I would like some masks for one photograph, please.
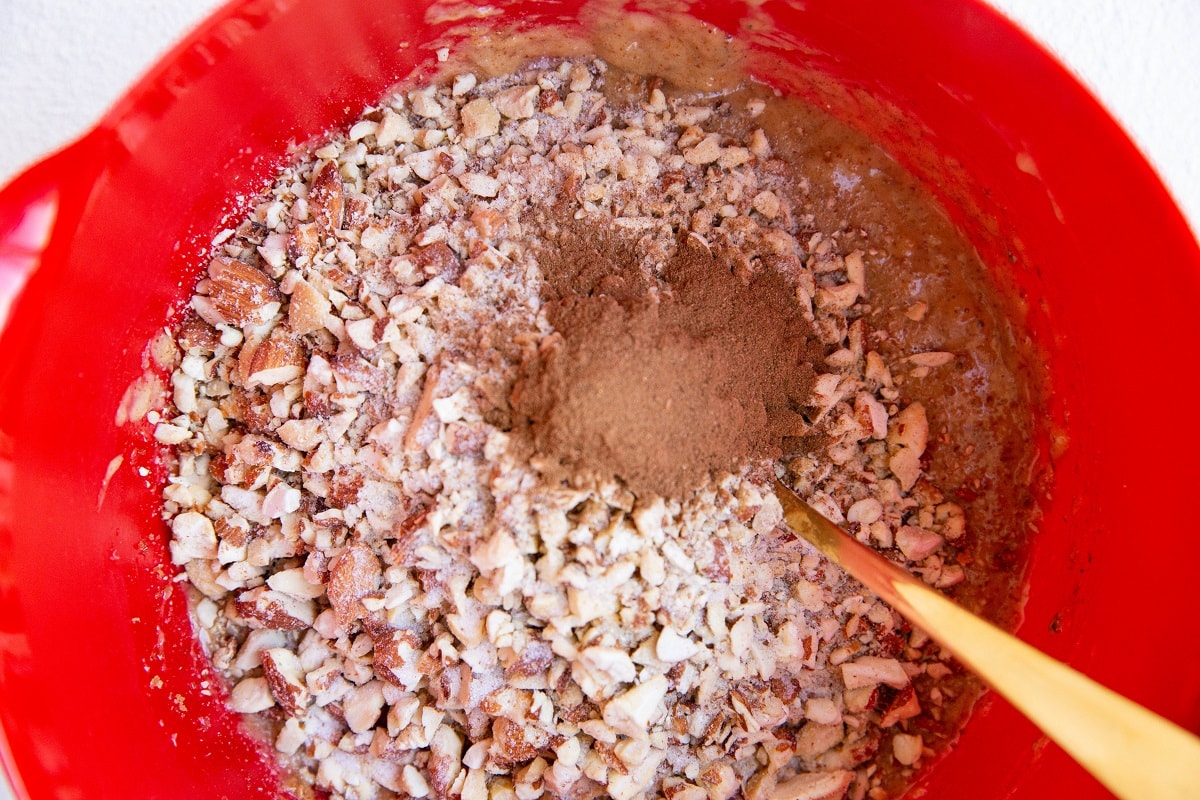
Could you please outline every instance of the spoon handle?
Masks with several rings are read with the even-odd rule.
[[[940,644],[1024,714],[1121,800],[1197,800],[1200,796],[1200,739],[967,611],[826,520],[777,480],[775,488],[789,526]]]

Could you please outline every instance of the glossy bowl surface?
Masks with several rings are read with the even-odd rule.
[[[172,51],[83,139],[27,171],[0,193],[0,741],[0,756],[21,800],[274,798],[282,792],[272,764],[227,711],[190,630],[183,596],[169,567],[156,495],[162,476],[144,426],[115,424],[126,391],[143,370],[143,347],[168,322],[199,273],[210,239],[261,190],[292,144],[348,122],[396,81],[434,58],[428,44],[450,24],[432,22],[421,0],[244,0],[225,6]],[[772,52],[791,89],[819,101],[873,135],[937,192],[1001,279],[1024,295],[1029,323],[1050,362],[1055,402],[1046,410],[1069,445],[1054,460],[1055,479],[1034,557],[1022,637],[1191,730],[1200,730],[1200,647],[1195,631],[1194,565],[1200,561],[1200,530],[1191,514],[1196,492],[1189,463],[1200,444],[1200,430],[1187,410],[1200,387],[1193,361],[1200,350],[1200,249],[1153,170],[1112,120],[1065,70],[1014,26],[978,1],[931,3],[920,0],[768,0],[747,4],[712,1],[691,3],[691,13],[739,37],[768,19],[779,29]],[[955,751],[930,774],[923,788],[929,798],[1100,798],[1107,794],[1003,701],[986,700]],[[520,19],[531,25],[573,18],[579,3],[563,0],[492,3],[504,12],[489,24]]]

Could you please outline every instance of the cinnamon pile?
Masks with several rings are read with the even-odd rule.
[[[557,331],[524,366],[512,393],[512,405],[535,450],[548,461],[554,478],[583,474],[619,478],[635,493],[682,498],[712,473],[737,470],[750,460],[779,458],[785,438],[805,436],[809,429],[800,412],[810,395],[815,375],[811,362],[822,355],[788,281],[773,269],[739,270],[723,248],[685,234],[659,276],[641,263],[636,242],[617,233],[597,230],[584,220],[560,226],[538,251],[549,318]]]

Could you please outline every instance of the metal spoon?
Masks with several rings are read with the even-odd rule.
[[[936,641],[1017,708],[1121,800],[1197,800],[1200,796],[1200,740],[1187,731],[1108,689],[964,609],[858,541],[818,513],[777,479],[774,490],[782,505],[787,525]]]

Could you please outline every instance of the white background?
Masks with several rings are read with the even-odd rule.
[[[30,163],[81,134],[176,39],[220,4],[207,0],[0,0],[0,184]],[[1164,178],[1196,230],[1200,232],[1200,45],[1200,0],[991,0],[1060,57],[1121,121]],[[10,795],[0,784],[0,800],[8,800]]]

